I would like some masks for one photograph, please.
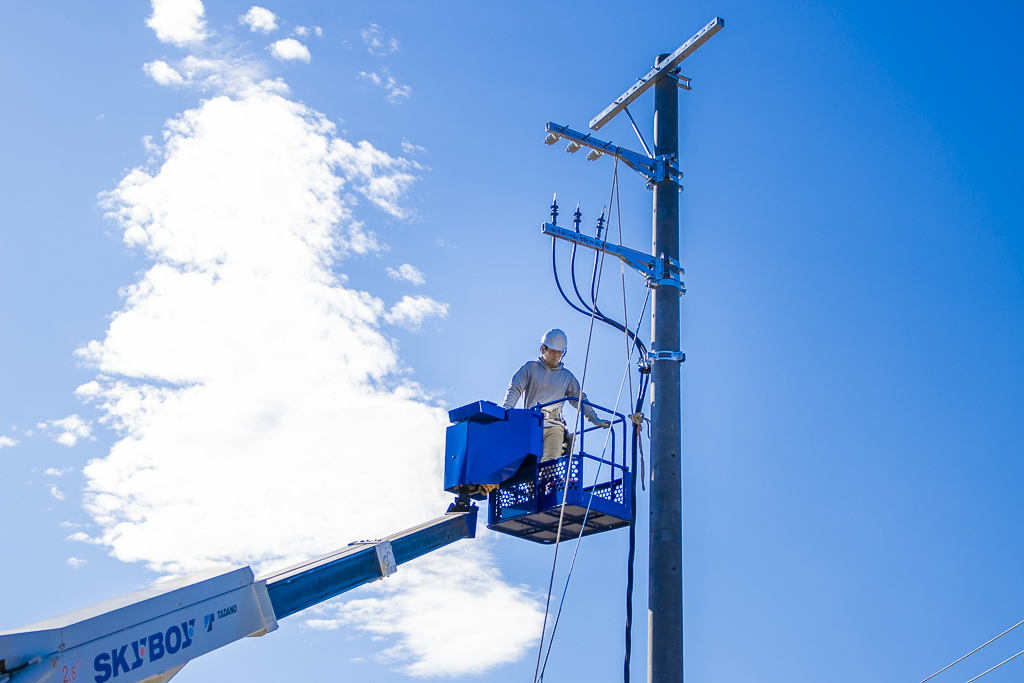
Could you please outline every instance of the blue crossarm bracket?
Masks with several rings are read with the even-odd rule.
[[[567,241],[618,257],[626,264],[646,277],[650,287],[669,286],[678,290],[680,294],[685,293],[684,283],[679,280],[678,275],[683,274],[684,270],[680,265],[678,260],[662,255],[658,257],[590,237],[582,233],[549,223],[545,223],[541,226],[543,234]]]
[[[573,152],[584,146],[597,151],[597,155],[587,157],[593,161],[603,154],[614,156],[641,175],[651,184],[671,180],[678,181],[683,175],[679,169],[674,155],[662,155],[655,157],[650,157],[593,137],[592,135],[582,133],[556,123],[548,122],[545,129],[549,134],[545,142],[550,145],[562,138],[572,141],[567,151]]]

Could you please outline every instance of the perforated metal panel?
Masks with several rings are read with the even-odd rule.
[[[561,519],[561,541],[588,535],[629,525],[629,487],[631,474],[620,465],[613,468],[606,464],[602,465],[602,470],[619,476],[584,488],[581,484],[584,480],[584,463],[588,461],[591,467],[597,467],[597,460],[585,454],[564,457],[534,465],[525,465],[514,478],[502,484],[489,497],[489,529],[540,543],[554,543]]]

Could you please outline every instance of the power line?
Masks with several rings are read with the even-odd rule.
[[[975,681],[990,672],[1000,667],[1004,664],[1021,655],[1024,654],[1024,650],[1016,654],[1005,660],[966,682],[967,683],[971,683]]]
[[[945,671],[993,642],[1023,624],[1024,624],[1024,619],[985,643],[966,654],[955,661],[926,678],[919,683],[924,683]],[[977,677],[971,680],[976,680]]]

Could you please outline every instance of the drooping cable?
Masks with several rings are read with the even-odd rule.
[[[565,302],[576,311],[589,317],[593,315],[595,319],[607,324],[620,331],[626,333],[637,347],[642,356],[646,357],[647,353],[646,347],[636,334],[618,322],[603,315],[584,303],[585,309],[575,304],[565,293],[561,285],[557,269],[556,252],[557,238],[552,237],[552,264],[554,277],[557,289]]]
[[[552,269],[557,289],[565,302],[576,311],[588,316],[594,315],[597,319],[626,334],[640,350],[642,357],[646,357],[647,351],[641,340],[623,324],[606,316],[599,310],[587,304],[578,289],[575,278],[575,261],[576,245],[573,244],[570,262],[574,289],[582,308],[569,299],[561,285],[557,269],[556,250],[557,238],[552,237]],[[551,208],[552,224],[557,226],[558,205],[554,198]],[[613,170],[612,192],[615,192],[617,187],[617,167],[618,161],[616,158]],[[574,215],[574,225],[578,233],[581,217],[578,206]],[[596,301],[596,290],[592,281],[592,300]],[[599,219],[598,234],[601,229],[601,223]]]

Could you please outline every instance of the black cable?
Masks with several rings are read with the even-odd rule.
[[[633,429],[631,470],[633,474],[631,481],[631,513],[629,531],[629,546],[627,566],[626,613],[625,635],[624,683],[630,683],[631,642],[632,610],[632,598],[634,579],[635,538],[637,449],[641,433],[639,424],[633,423]],[[640,413],[650,379],[650,374],[641,371],[639,393],[634,413]]]
[[[560,284],[557,269],[555,256],[557,240],[556,238],[552,238],[552,263],[555,282],[559,292],[568,305],[578,312],[579,312],[589,317],[593,313],[590,311],[585,311],[574,304],[565,294]]]
[[[647,351],[646,347],[636,334],[621,324],[587,305],[576,288],[574,268],[575,244],[573,248],[573,257],[571,263],[572,267],[574,288],[579,299],[585,310],[574,304],[566,295],[560,284],[557,269],[555,256],[557,240],[552,237],[552,263],[555,282],[562,297],[570,307],[588,317],[593,316],[598,320],[611,326],[615,329],[626,334],[632,341],[634,345],[640,352],[642,358],[647,358]]]

